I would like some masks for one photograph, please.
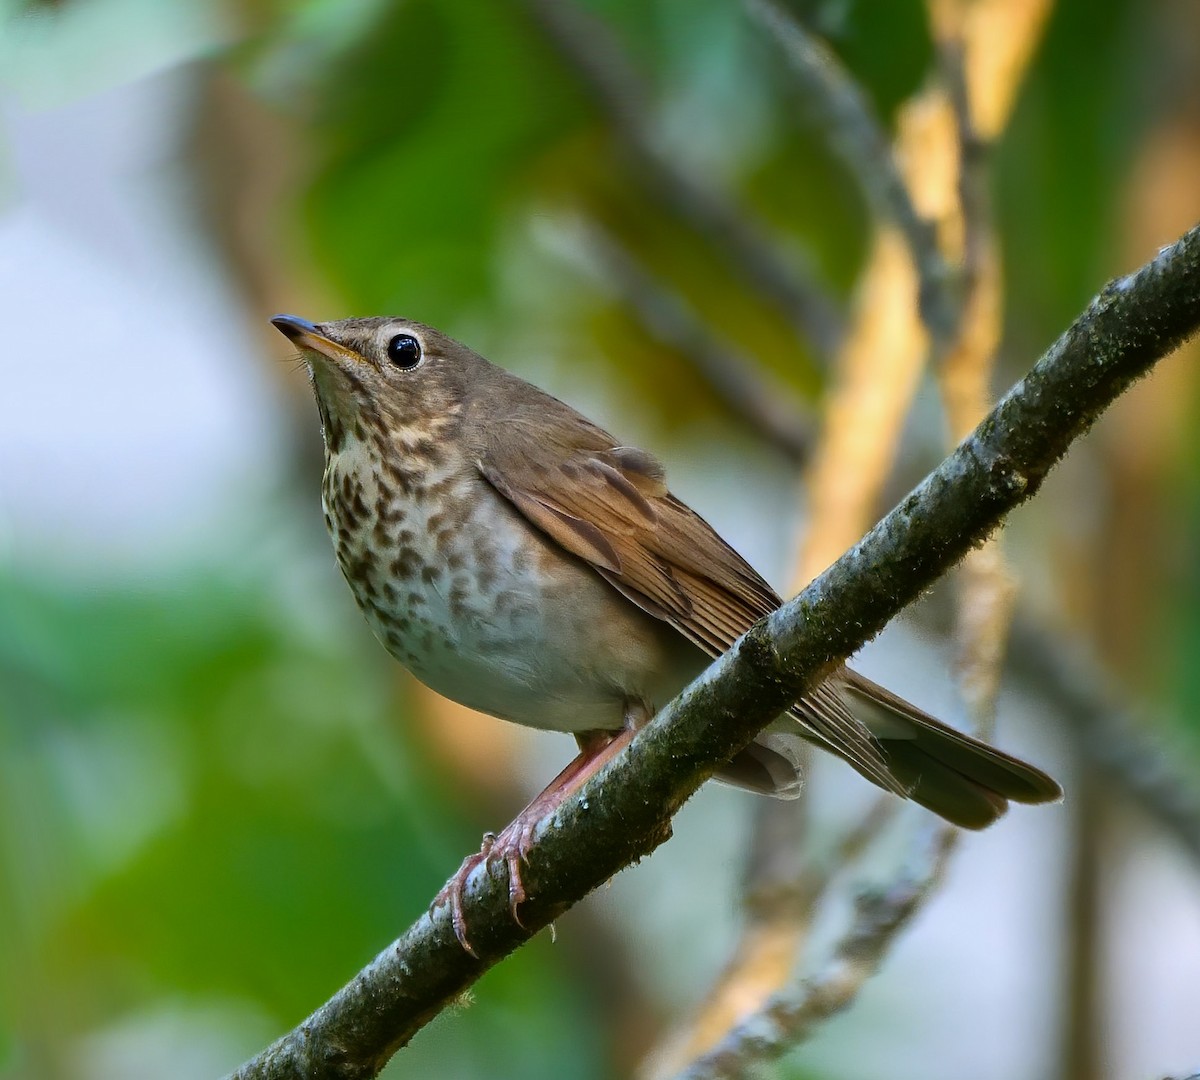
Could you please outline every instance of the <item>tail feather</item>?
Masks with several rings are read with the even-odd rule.
[[[855,714],[879,742],[891,773],[907,790],[908,797],[953,822],[967,828],[984,828],[1004,813],[1010,800],[1033,805],[1061,799],[1061,786],[1042,770],[945,724],[855,672],[845,668],[843,686]]]
[[[1003,815],[1010,801],[1033,804],[1055,801],[1062,797],[1061,787],[1044,771],[943,723],[857,673],[843,668],[827,685],[842,702],[867,741],[877,747],[879,754],[863,755],[859,740],[847,748],[824,727],[815,728],[809,720],[814,702],[804,701],[790,715],[793,720],[777,722],[730,762],[717,776],[723,781],[764,794],[787,798],[795,797],[800,789],[801,737],[838,755],[877,785],[902,794],[958,826],[982,829]],[[828,700],[816,703],[822,714],[829,712]]]
[[[800,763],[804,748],[803,740],[796,735],[765,732],[740,752],[716,774],[718,780],[731,785],[760,794],[782,799],[793,799],[799,796],[802,786]]]
[[[960,827],[978,830],[987,827],[1004,814],[1008,807],[1008,798],[993,789],[950,767],[929,754],[911,753],[912,748],[901,744],[898,753],[894,744],[885,743],[885,749],[893,775],[907,788],[907,797]]]

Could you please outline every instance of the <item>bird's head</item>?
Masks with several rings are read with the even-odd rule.
[[[364,442],[386,434],[388,443],[399,442],[416,446],[438,438],[460,416],[469,395],[492,366],[466,347],[427,325],[401,318],[373,317],[314,323],[293,315],[277,315],[270,322],[298,348],[309,369],[329,452],[339,452],[348,439]]]

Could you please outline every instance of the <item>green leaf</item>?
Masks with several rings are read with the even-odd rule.
[[[434,323],[451,323],[465,309],[486,301],[493,295],[496,242],[508,214],[518,205],[541,152],[583,115],[582,103],[539,35],[514,6],[424,0],[391,8],[374,30],[331,74],[317,133],[324,160],[307,201],[314,259],[353,306],[365,313],[411,313]]]

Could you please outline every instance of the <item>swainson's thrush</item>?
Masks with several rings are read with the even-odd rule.
[[[299,348],[310,369],[325,439],[324,513],[341,569],[374,632],[390,653],[430,688],[467,706],[517,723],[575,734],[582,753],[478,858],[468,860],[446,893],[465,947],[459,894],[467,871],[482,857],[507,860],[514,917],[524,896],[519,871],[538,820],[623,745],[636,729],[755,622],[781,605],[779,596],[702,518],[668,492],[661,465],[647,452],[622,444],[574,410],[427,325],[396,318],[350,319],[320,324],[281,314],[271,322]],[[1035,804],[1060,798],[1058,783],[1038,769],[947,726],[844,666],[786,713],[717,773],[719,779],[759,793],[787,798],[799,792],[798,760],[804,740],[832,752],[883,789],[906,796],[961,827],[982,828],[1001,816],[1010,800]]]

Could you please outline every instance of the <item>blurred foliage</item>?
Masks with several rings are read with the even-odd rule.
[[[1186,463],[1186,472],[1168,489],[1168,495],[1181,509],[1182,526],[1180,542],[1186,548],[1174,562],[1180,571],[1174,576],[1172,593],[1165,603],[1163,624],[1155,628],[1155,641],[1164,650],[1170,688],[1167,704],[1174,720],[1186,733],[1196,758],[1200,760],[1200,611],[1200,561],[1195,556],[1200,530],[1200,486],[1193,466],[1200,458],[1200,444],[1193,429],[1185,446],[1181,448],[1180,462]],[[1192,401],[1190,412],[1200,411],[1200,401]]]
[[[570,304],[552,282],[564,272],[562,257],[528,234],[580,216],[599,223],[691,303],[718,332],[809,396],[820,392],[819,365],[782,316],[651,188],[576,71],[520,3],[413,2],[381,5],[339,54],[326,57],[304,95],[313,174],[303,205],[314,265],[351,312],[399,312],[452,328],[486,312],[489,323],[510,323],[511,357],[520,355],[525,320],[556,332],[559,350],[583,340],[602,350],[602,361],[675,427],[721,409],[690,373],[685,359],[644,337],[606,293],[578,274]],[[756,213],[792,261],[845,301],[865,255],[870,223],[857,189],[807,118],[775,46],[762,40],[726,0],[644,3],[610,0],[582,5],[609,29],[650,88],[643,123],[694,175]],[[1116,199],[1156,102],[1130,92],[1151,44],[1137,34],[1140,7],[1127,0],[1059,2],[1010,129],[997,150],[997,202],[1011,283],[1008,321],[1012,346],[1021,364],[1072,316],[1110,264]],[[863,86],[885,123],[926,78],[933,57],[922,4],[807,0],[791,6],[820,30]],[[291,39],[276,45],[299,64],[313,45]],[[269,71],[293,66],[276,56]]]
[[[65,1069],[70,1033],[85,1034],[163,999],[252,1001],[262,1040],[299,1019],[417,915],[476,836],[461,816],[467,807],[404,730],[381,665],[367,663],[276,594],[244,580],[182,570],[176,579],[139,587],[67,589],[60,583],[0,579],[0,955],[0,998],[19,1028],[57,1031]],[[575,1053],[595,1039],[588,1022],[586,993],[567,977],[559,955],[544,940],[485,977],[477,1005],[456,1016],[455,1058],[474,1075],[596,1077],[598,1055]],[[420,1075],[423,1052],[394,1066],[396,1075]],[[503,1029],[505,1060],[493,1061],[488,1044]],[[19,1041],[8,1050],[18,1071],[30,1066]]]
[[[308,215],[320,266],[361,312],[419,310],[429,322],[452,323],[466,304],[487,294],[493,284],[497,239],[547,144],[580,118],[580,103],[554,75],[557,65],[512,4],[444,4],[427,0],[385,8],[378,23],[333,68],[313,128],[323,164],[309,197]]]
[[[1140,6],[1125,0],[1098,0],[1094,4],[1060,3],[1054,7],[1037,63],[1031,69],[1009,130],[998,148],[996,175],[997,210],[1007,266],[1008,329],[1021,365],[1047,345],[1095,292],[1097,283],[1109,273],[1122,238],[1117,226],[1118,202],[1128,183],[1138,144],[1152,128],[1158,102],[1130,88],[1145,85],[1138,68],[1146,65],[1152,46],[1142,22]]]
[[[889,3],[867,0],[836,2],[829,0],[794,0],[784,5],[827,41],[869,96],[880,116],[887,118],[909,97],[920,89],[925,81],[934,58],[924,4],[919,0],[897,0]],[[781,80],[781,91],[786,94],[787,80]]]
[[[100,582],[47,567],[0,573],[0,1067],[4,1076],[75,1076],[79,1040],[171,1002],[186,1011],[229,1001],[248,1018],[238,1046],[247,1054],[312,1008],[419,912],[477,836],[460,792],[411,733],[381,652],[294,603],[272,580],[246,580],[233,559],[219,571],[181,564],[155,580]],[[401,313],[449,328],[494,326],[495,359],[519,365],[527,348],[587,366],[683,429],[722,410],[683,357],[653,341],[581,261],[572,222],[598,222],[701,313],[712,328],[812,399],[823,390],[822,366],[728,261],[653,192],[580,76],[516,0],[320,0],[214,5],[199,1],[70,0],[34,5],[0,2],[0,11],[21,13],[20,33],[0,34],[0,80],[29,94],[84,92],[197,56],[236,73],[298,131],[281,227],[306,233],[310,270],[346,314]],[[1021,368],[1066,324],[1114,265],[1120,200],[1139,146],[1164,105],[1152,95],[1156,44],[1136,0],[1059,0],[997,157],[996,201],[1006,265],[1010,361]],[[872,230],[861,197],[796,98],[778,51],[747,24],[734,0],[587,0],[645,79],[647,129],[695,176],[755,214],[788,257],[848,305]],[[390,1076],[596,1077],[610,1074],[615,1051],[591,982],[543,938],[484,977],[473,1005],[437,1023],[392,1064]],[[920,0],[793,0],[860,79],[885,123],[926,78],[932,50]],[[1181,710],[1200,716],[1200,575],[1176,592]],[[1200,533],[1200,487],[1189,467],[1180,499],[1193,508],[1187,535]]]
[[[579,76],[520,3],[480,5],[424,1],[383,9],[378,21],[342,58],[328,62],[329,77],[310,89],[315,176],[305,202],[313,262],[342,295],[348,311],[398,311],[451,327],[482,307],[502,319],[505,294],[530,293],[562,269],[543,251],[540,272],[524,285],[511,281],[513,236],[539,222],[552,228],[578,214],[601,224],[708,317],[717,330],[810,394],[817,389],[812,357],[801,351],[784,318],[750,288],[727,261],[652,193],[654,184],[614,134]],[[712,188],[742,195],[795,258],[845,297],[865,251],[865,217],[855,189],[815,132],[796,128],[792,103],[777,98],[782,76],[764,62],[765,44],[754,40],[735,8],[721,0],[699,0],[684,5],[597,4],[653,91],[643,122]],[[720,406],[659,344],[632,345],[624,316],[602,292],[564,312],[554,309],[557,291],[549,287],[537,320],[559,329],[563,340],[599,340],[606,368],[615,366],[650,403],[670,402],[669,420],[676,424]],[[881,85],[894,81],[894,65],[881,65]]]

